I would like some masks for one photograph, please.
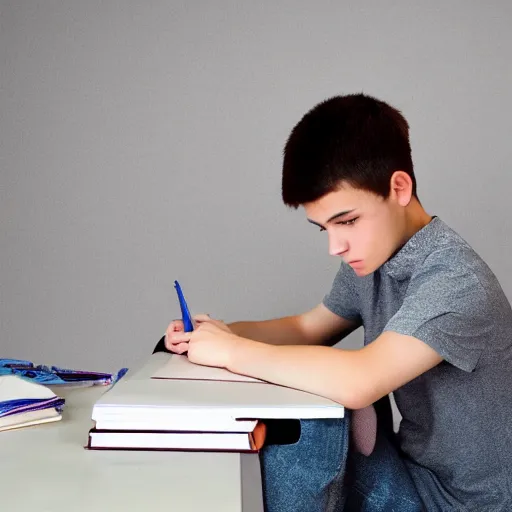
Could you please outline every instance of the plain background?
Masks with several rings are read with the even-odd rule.
[[[301,312],[318,304],[329,289],[340,261],[328,256],[326,236],[307,223],[303,212],[284,208],[280,196],[282,149],[290,131],[306,111],[329,96],[363,91],[387,101],[402,111],[409,122],[420,197],[428,212],[438,215],[472,244],[495,272],[508,296],[512,297],[510,214],[512,107],[511,37],[512,1],[498,1],[206,1],[1,0],[0,5],[0,301],[0,357],[27,358],[35,362],[95,370],[112,370],[132,365],[148,355],[170,320],[180,316],[173,281],[180,280],[193,313],[206,312],[226,321],[275,317]],[[360,332],[351,336],[352,347],[361,342]]]

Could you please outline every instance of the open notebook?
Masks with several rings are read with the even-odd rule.
[[[0,377],[0,431],[29,426],[32,425],[57,421],[61,419],[60,410],[65,401],[54,394],[51,390],[44,386],[27,380],[15,375],[4,375]]]
[[[263,381],[250,377],[233,373],[223,368],[217,368],[198,365],[190,362],[187,356],[179,355],[175,354],[152,375],[153,378],[187,380],[205,380],[235,382],[243,382],[262,383]]]

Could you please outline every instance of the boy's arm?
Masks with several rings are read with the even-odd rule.
[[[235,322],[228,325],[232,332],[241,337],[274,345],[312,345],[329,344],[338,340],[359,326],[356,322],[340,317],[332,312],[321,303],[311,310],[298,315],[263,321],[249,321]]]
[[[417,338],[386,331],[370,344],[359,350],[344,350],[327,347],[299,346],[274,346],[240,338],[231,347],[227,368],[234,372],[262,379],[274,383],[306,391],[329,398],[352,409],[359,409],[367,406],[410,381],[440,363],[443,359],[436,351]]]

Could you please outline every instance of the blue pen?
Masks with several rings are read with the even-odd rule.
[[[180,286],[178,282],[179,281],[175,281],[175,287],[177,292],[181,310],[182,314],[182,318],[184,326],[184,332],[190,332],[194,330],[193,322],[187,304]]]

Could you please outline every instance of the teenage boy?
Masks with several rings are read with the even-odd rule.
[[[363,510],[447,510],[512,511],[512,425],[512,309],[494,274],[469,245],[439,218],[428,214],[418,199],[411,155],[408,123],[398,110],[374,98],[360,94],[329,99],[309,111],[294,128],[285,146],[281,195],[287,206],[304,208],[308,221],[327,233],[330,254],[343,259],[330,291],[318,306],[299,315],[259,322],[236,322],[228,325],[201,315],[193,333],[184,333],[179,322],[171,322],[166,333],[166,347],[174,353],[186,352],[194,363],[227,368],[231,371],[328,397],[351,409],[362,409],[393,392],[402,418],[396,448],[392,442],[367,457],[355,455],[347,471],[358,474],[348,503]],[[364,348],[348,351],[325,345],[362,325],[364,329]],[[389,497],[371,495],[383,480],[389,483]],[[404,499],[399,501],[404,477],[413,482]],[[391,456],[401,462],[390,470],[386,462]]]

